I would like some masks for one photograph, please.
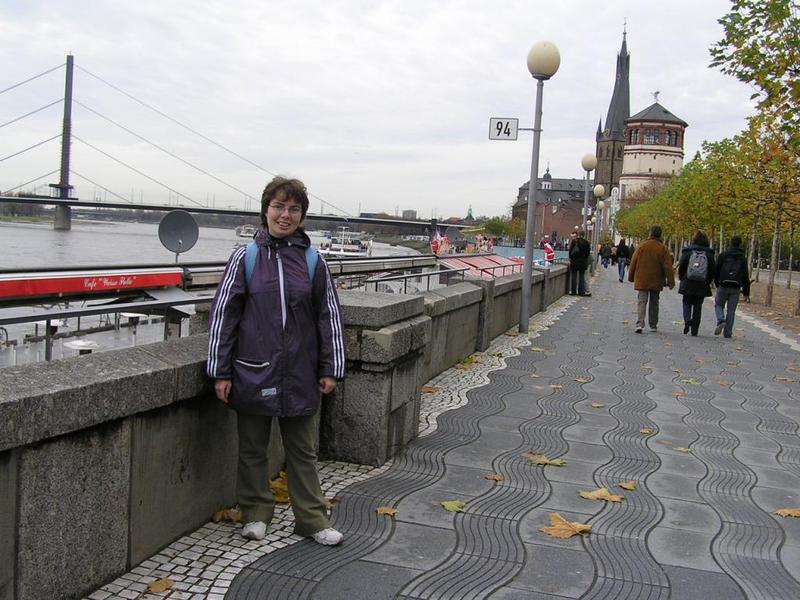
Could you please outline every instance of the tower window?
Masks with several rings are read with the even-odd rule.
[[[650,129],[645,129],[644,138],[644,144],[648,145],[652,144],[657,143],[658,136],[657,135],[657,131]]]
[[[639,142],[639,130],[637,129],[633,129],[632,131],[631,129],[630,143],[633,144],[638,144]]]

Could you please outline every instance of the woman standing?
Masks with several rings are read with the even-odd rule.
[[[678,272],[680,281],[679,293],[683,295],[683,303],[684,335],[690,331],[692,336],[697,336],[701,319],[702,305],[704,298],[712,295],[710,285],[714,278],[715,272],[715,264],[713,251],[711,250],[708,237],[704,231],[698,230],[692,240],[692,244],[683,249],[679,263]]]
[[[616,253],[619,277],[619,282],[624,282],[625,274],[631,255],[630,251],[627,246],[624,238],[621,238],[618,244]]]
[[[330,527],[325,499],[321,491],[316,464],[317,416],[322,394],[332,393],[345,371],[343,329],[338,298],[329,271],[300,225],[310,205],[304,184],[298,180],[275,177],[266,187],[262,195],[261,214],[262,226],[251,245],[237,249],[229,260],[211,308],[207,374],[215,380],[215,395],[237,412],[239,447],[237,491],[243,522],[242,536],[248,539],[262,540],[273,515],[275,502],[268,480],[267,454],[273,417],[277,416],[286,457],[288,488],[295,520],[295,532],[325,545],[337,545],[343,534]]]

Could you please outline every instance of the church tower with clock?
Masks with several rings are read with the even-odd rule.
[[[617,56],[615,83],[605,122],[599,121],[596,136],[596,155],[598,163],[595,172],[594,183],[603,185],[606,197],[610,196],[613,188],[618,187],[622,170],[626,140],[625,133],[626,121],[630,115],[630,91],[629,78],[630,56],[627,49],[626,32],[623,32],[623,38],[621,48]]]

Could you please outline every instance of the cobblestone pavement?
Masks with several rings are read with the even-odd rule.
[[[659,331],[634,334],[635,300],[630,284],[618,282],[613,271],[600,269],[593,283],[593,298],[565,298],[539,318],[531,336],[502,336],[472,365],[446,372],[428,383],[420,437],[390,464],[358,472],[350,465],[326,465],[323,470],[328,495],[337,494],[332,521],[347,536],[338,548],[323,547],[289,534],[290,511],[283,512],[264,543],[239,541],[233,525],[209,525],[141,565],[130,581],[163,576],[188,578],[166,598],[286,598],[442,598],[541,599],[578,598],[800,598],[800,519],[778,517],[775,510],[800,507],[800,358],[797,341],[757,319],[738,318],[732,340],[713,336],[713,309],[707,300],[700,337],[682,336],[679,295],[666,291],[662,295]],[[556,540],[541,531],[553,512],[592,526],[590,535]],[[617,503],[588,500],[578,494],[603,487],[625,498]],[[524,455],[531,451],[567,461],[563,467],[533,465]],[[119,591],[106,587],[91,598],[137,598],[119,579]],[[463,500],[464,513],[446,512],[441,501]],[[398,509],[394,517],[376,515],[383,505]],[[635,490],[621,489],[620,482],[636,482]]]

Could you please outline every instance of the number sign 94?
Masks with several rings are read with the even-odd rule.
[[[514,118],[490,118],[489,139],[496,140],[517,140],[518,134],[518,119]]]

